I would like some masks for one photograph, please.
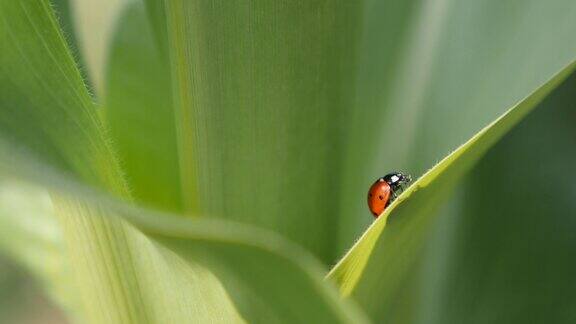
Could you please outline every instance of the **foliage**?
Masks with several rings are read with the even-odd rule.
[[[7,255],[25,265],[74,321],[99,323],[270,322],[288,323],[379,322],[523,322],[532,318],[562,322],[571,318],[570,262],[561,262],[570,255],[569,213],[575,208],[568,194],[549,195],[557,186],[570,192],[571,179],[560,176],[570,167],[572,127],[566,120],[575,98],[564,81],[575,70],[576,44],[569,41],[576,27],[576,5],[563,0],[545,2],[375,0],[353,1],[272,1],[182,0],[114,1],[98,7],[96,26],[87,19],[95,5],[85,1],[0,1],[0,219],[4,231],[0,245]],[[419,178],[366,230],[371,218],[365,210],[364,193],[373,179],[397,167]],[[528,261],[525,245],[539,257],[527,270],[514,263]],[[530,163],[530,144],[548,147]],[[530,174],[537,175],[546,190],[531,187]],[[539,260],[556,266],[538,271]],[[537,117],[523,119],[538,106]],[[545,310],[533,310],[535,303],[547,305]]]

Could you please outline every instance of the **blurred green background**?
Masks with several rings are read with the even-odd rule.
[[[567,27],[576,14],[575,9],[565,10],[562,0],[547,3],[536,1],[433,1],[427,4],[420,1],[370,1],[366,2],[364,47],[362,53],[356,109],[352,115],[347,166],[366,165],[366,170],[344,173],[338,217],[343,218],[335,250],[344,251],[372,219],[364,209],[364,188],[374,178],[392,169],[400,169],[419,175],[525,94],[525,90],[538,83],[547,71],[553,71],[576,52],[575,30]],[[487,155],[441,210],[423,258],[398,297],[398,321],[408,316],[411,321],[419,323],[568,323],[576,321],[576,183],[576,77],[571,77]],[[64,316],[42,295],[39,285],[23,270],[4,257],[0,262],[0,323],[65,323]],[[69,26],[68,15],[62,14],[63,25]],[[68,28],[69,39],[73,40],[73,32]],[[65,7],[58,6],[61,13],[66,13]]]

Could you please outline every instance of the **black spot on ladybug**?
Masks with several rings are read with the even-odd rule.
[[[379,195],[379,199],[382,200],[385,198],[381,195]]]

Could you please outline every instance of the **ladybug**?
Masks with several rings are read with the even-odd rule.
[[[393,172],[382,177],[378,178],[370,188],[368,192],[367,200],[369,209],[376,219],[381,213],[383,213],[386,207],[397,198],[400,193],[406,188],[411,181],[411,177],[410,175],[397,172]]]

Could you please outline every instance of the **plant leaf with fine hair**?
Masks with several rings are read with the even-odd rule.
[[[80,321],[97,323],[190,322],[310,322],[362,323],[366,320],[359,311],[338,297],[335,288],[322,280],[322,266],[307,253],[275,235],[227,221],[208,223],[183,219],[136,208],[129,202],[131,197],[105,127],[101,123],[46,0],[23,2],[0,0],[0,88],[0,169],[2,173],[20,177],[49,188],[62,231],[73,272],[66,282],[78,288],[77,300],[82,304]]]
[[[82,61],[86,63],[87,74],[90,82],[94,87],[95,94],[100,96],[104,95],[105,85],[105,73],[107,64],[107,60],[115,28],[124,9],[132,0],[102,0],[98,1],[86,0],[68,0],[70,4],[72,20],[74,25],[75,35],[78,41],[78,48],[82,57]]]
[[[576,129],[574,125],[576,106],[576,72],[559,87],[487,154],[458,188],[459,194],[452,208],[442,213],[439,225],[426,249],[428,262],[419,267],[426,284],[421,294],[427,297],[426,307],[420,307],[418,317],[431,324],[472,323],[571,323],[574,317],[572,310],[576,297],[575,285],[576,259],[572,257],[576,243],[575,227],[576,203],[574,199],[574,177],[570,171],[576,163]]]
[[[390,311],[394,301],[392,299],[404,276],[417,259],[418,253],[437,208],[458,182],[482,156],[568,76],[574,69],[576,62],[573,61],[524,99],[482,130],[435,166],[415,182],[393,203],[386,210],[371,226],[360,239],[329,274],[328,278],[338,283],[342,296],[352,296],[374,318],[381,318],[383,311]]]
[[[369,186],[375,179],[392,171],[403,171],[418,177],[449,153],[524,97],[573,58],[576,52],[576,42],[571,41],[576,27],[576,2],[569,0],[526,0],[521,2],[494,0],[433,0],[429,1],[389,0],[365,0],[364,33],[358,74],[356,104],[346,126],[349,131],[343,173],[334,176],[339,180],[339,220],[338,243],[339,257],[353,244],[372,221],[364,197]]]

